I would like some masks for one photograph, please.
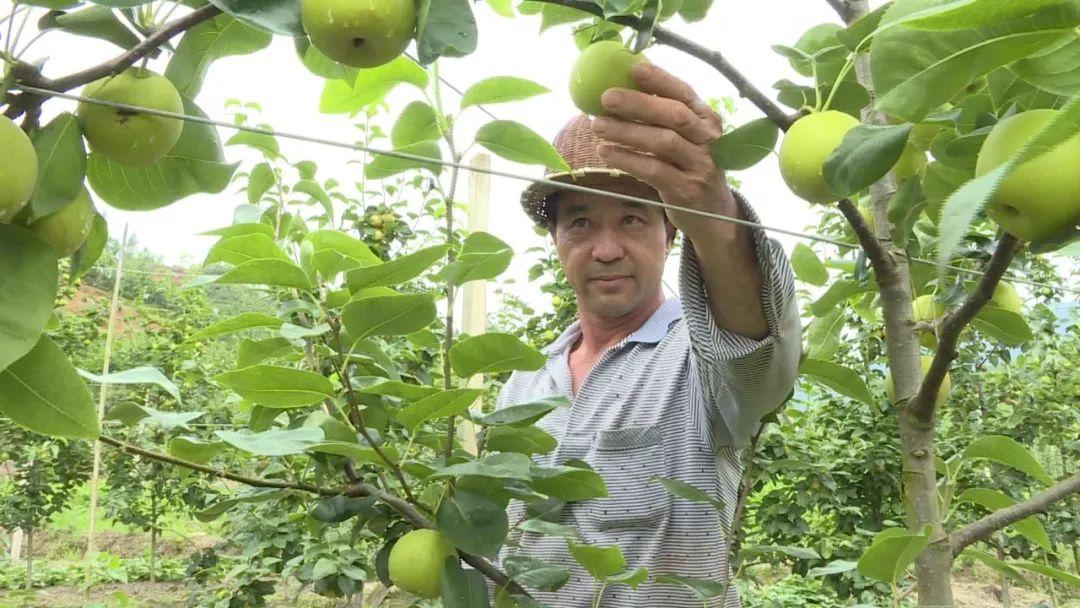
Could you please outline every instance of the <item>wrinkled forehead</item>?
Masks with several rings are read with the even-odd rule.
[[[563,190],[553,197],[558,216],[563,217],[602,213],[620,213],[628,211],[635,211],[650,214],[662,214],[663,210],[656,206],[634,201],[617,198],[619,194],[650,200],[660,201],[660,197],[656,190],[644,183],[635,180],[619,179],[587,184],[591,187],[600,189],[613,194],[589,193],[572,190]]]

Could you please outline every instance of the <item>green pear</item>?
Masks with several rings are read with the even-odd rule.
[[[831,110],[805,116],[794,123],[787,132],[780,149],[780,170],[785,183],[798,196],[811,203],[822,204],[835,202],[841,198],[828,185],[823,174],[824,163],[839,146],[848,132],[861,123],[847,113]]]
[[[1024,241],[1039,241],[1057,235],[1080,222],[1080,133],[1018,167],[1006,177],[987,205],[987,214],[1006,231]],[[1020,113],[997,123],[984,142],[977,159],[976,176],[982,176],[1005,163],[1060,114],[1059,110],[1040,109]]]
[[[0,114],[0,148],[3,152],[4,160],[0,164],[0,223],[8,222],[23,209],[34,193],[38,176],[38,162],[36,152],[29,138],[14,122]]]
[[[407,533],[396,542],[390,552],[388,562],[389,577],[394,584],[401,589],[422,597],[434,599],[441,595],[441,576],[446,558],[458,555],[454,546],[442,533],[429,529],[419,529]]]
[[[990,302],[993,305],[1017,314],[1022,314],[1022,301],[1015,287],[1012,284],[1002,281],[996,286]]]
[[[59,257],[67,257],[79,249],[85,242],[90,232],[95,214],[95,210],[88,191],[83,187],[70,204],[59,210],[43,217],[30,224],[28,228],[51,245],[56,251]]]
[[[569,88],[572,101],[583,113],[595,116],[603,116],[609,114],[600,101],[604,92],[615,87],[637,90],[641,90],[631,72],[633,66],[649,60],[642,54],[635,54],[617,40],[604,40],[592,44],[585,48],[572,67]]]
[[[145,166],[156,162],[162,158],[175,146],[183,130],[182,120],[82,102],[77,111],[84,134],[92,149],[113,161],[128,166]],[[118,75],[103,78],[86,86],[83,94],[88,98],[143,107],[166,112],[183,113],[184,109],[182,98],[174,85],[167,78],[142,68],[130,68]]]
[[[933,295],[928,294],[919,296],[912,302],[913,310],[913,317],[915,322],[927,322],[932,323],[943,317],[947,309],[944,305],[936,301]],[[937,337],[933,331],[922,331],[919,337],[920,344],[928,348],[935,349],[938,344]]]
[[[417,19],[414,3],[408,0],[302,0],[301,7],[302,24],[312,44],[330,58],[345,65],[361,68],[371,68],[389,63],[403,53],[414,35]]]

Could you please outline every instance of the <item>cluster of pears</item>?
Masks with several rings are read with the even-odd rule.
[[[987,213],[1006,231],[1024,241],[1039,241],[1059,235],[1080,223],[1080,133],[1019,166],[1002,183],[988,204]],[[847,113],[831,110],[808,115],[795,122],[786,135],[780,151],[781,175],[791,190],[800,197],[814,204],[833,203],[841,198],[828,186],[823,173],[824,162],[839,146],[849,131],[861,123]],[[999,122],[990,132],[978,154],[976,176],[982,176],[999,167],[1017,153],[1037,134],[1060,114],[1059,110],[1038,109],[1019,113]],[[926,137],[926,131],[917,129],[894,169],[897,180],[902,181],[922,171],[926,165],[925,147],[914,143]]]
[[[88,190],[82,186],[72,200],[56,211],[38,218],[31,218],[29,206],[38,186],[40,168],[36,149],[27,135],[9,119],[0,116],[0,149],[4,149],[6,158],[0,169],[0,223],[14,222],[25,226],[52,245],[60,257],[70,256],[82,246],[88,237],[96,212]],[[81,130],[91,149],[110,160],[126,166],[145,166],[158,161],[171,151],[179,140],[183,127],[182,121],[83,101],[79,105],[77,114]],[[95,100],[144,107],[174,113],[183,112],[183,102],[177,89],[168,79],[142,68],[129,68],[119,74],[105,77],[86,86],[82,96]]]
[[[89,234],[95,213],[89,194],[83,186],[72,201],[59,210],[29,222],[28,204],[37,189],[39,165],[36,151],[27,135],[13,121],[0,115],[0,149],[4,150],[6,159],[0,166],[0,223],[12,222],[24,225],[56,250],[58,257],[65,257],[72,254],[82,246]]]
[[[302,0],[301,7],[302,24],[312,44],[329,58],[341,64],[359,68],[370,68],[386,64],[395,59],[404,52],[413,36],[418,21],[413,0]]]

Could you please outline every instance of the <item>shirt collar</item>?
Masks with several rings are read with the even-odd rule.
[[[626,344],[635,342],[654,344],[660,342],[667,334],[673,324],[682,318],[682,309],[680,300],[676,298],[670,298],[664,300],[654,313],[636,330],[627,337],[622,343]],[[581,333],[580,320],[575,320],[555,341],[542,350],[547,355],[556,355],[564,352],[577,340]]]

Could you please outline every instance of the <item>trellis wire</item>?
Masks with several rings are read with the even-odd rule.
[[[845,249],[861,249],[858,245],[818,235],[791,230],[715,213],[673,205],[659,201],[579,185],[492,169],[481,169],[470,165],[449,160],[425,157],[399,151],[387,150],[284,131],[244,125],[197,116],[96,99],[14,83],[13,88],[38,95],[54,97],[106,107],[250,133],[300,141],[336,148],[381,155],[429,164],[435,164],[475,172],[480,172],[515,180],[551,185],[567,190],[600,195],[618,200],[637,203],[789,236],[828,244]],[[1008,280],[1015,283],[1069,293],[1080,294],[1080,289],[1049,284],[1010,276]],[[981,277],[986,273],[953,265],[947,264],[943,268],[972,276]],[[909,262],[938,266],[937,262],[909,256]]]

